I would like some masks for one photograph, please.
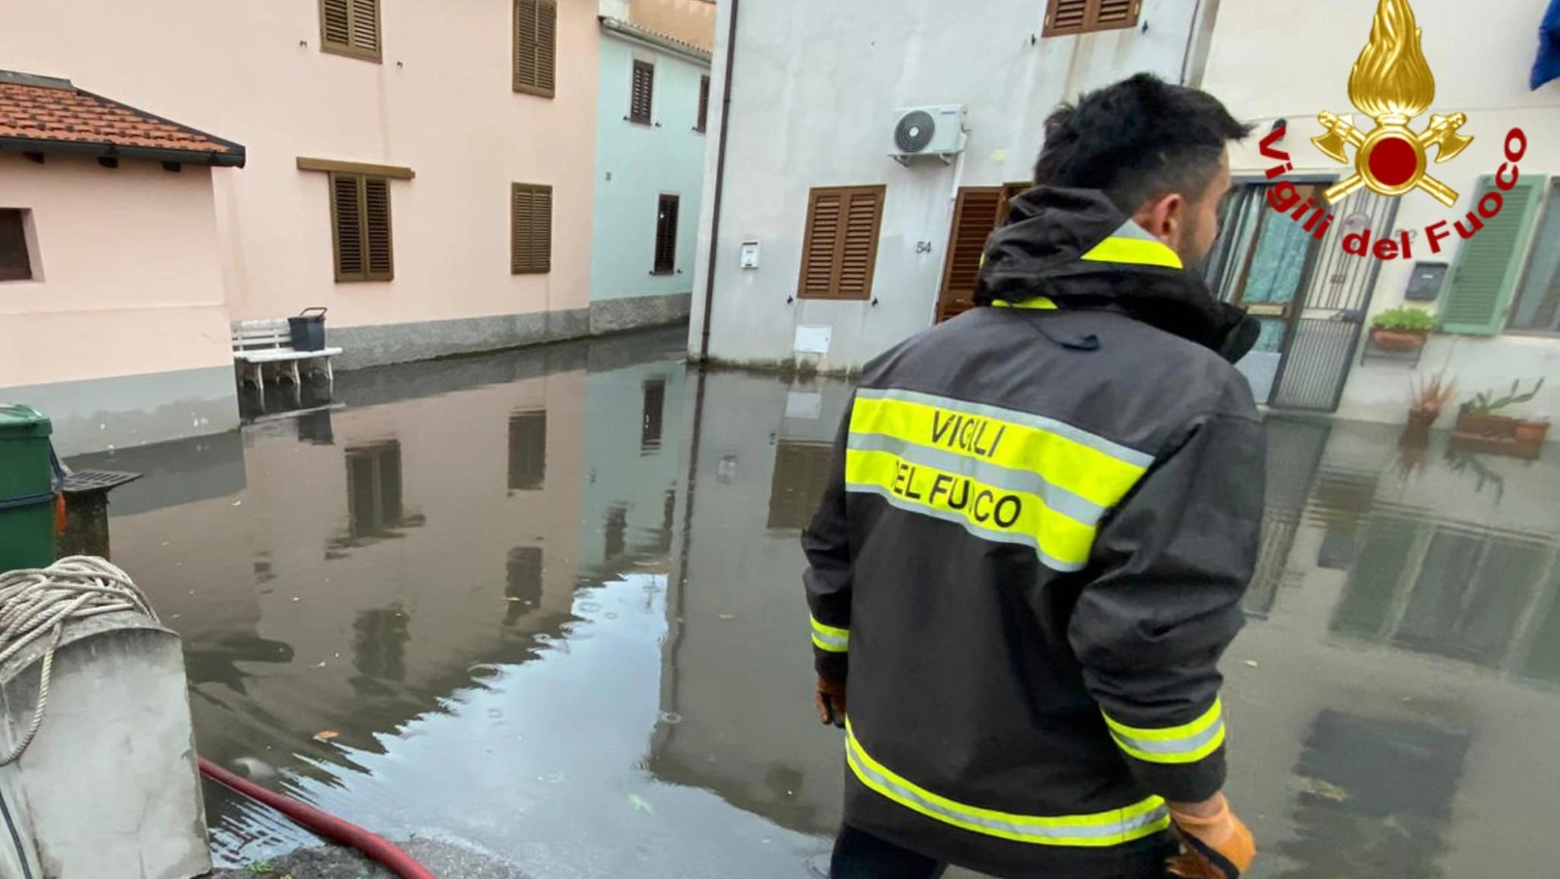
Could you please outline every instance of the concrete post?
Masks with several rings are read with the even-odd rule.
[[[38,736],[17,763],[0,771],[0,790],[9,808],[26,810],[19,819],[31,835],[21,843],[36,850],[36,862],[29,868],[36,879],[189,879],[209,873],[211,866],[180,640],[175,634],[139,614],[124,612],[91,618],[71,624],[56,655],[47,710]],[[0,666],[0,748],[8,749],[25,733],[37,702],[44,641]],[[28,872],[7,870],[8,829],[0,827],[0,876],[26,877]]]

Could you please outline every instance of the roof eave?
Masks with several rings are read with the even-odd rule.
[[[247,158],[245,148],[236,144],[225,150],[193,150],[130,146],[99,142],[72,141],[18,137],[0,137],[0,152],[25,153],[38,153],[46,155],[68,155],[98,158],[113,158],[198,165],[203,166],[244,168]]]
[[[638,27],[630,23],[607,16],[597,16],[603,29],[623,39],[666,51],[703,66],[711,66],[713,53],[705,51],[698,47]]]

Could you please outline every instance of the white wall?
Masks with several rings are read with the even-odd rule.
[[[827,370],[852,370],[892,344],[930,325],[941,278],[956,187],[992,184],[1029,179],[1046,116],[1063,100],[1145,70],[1178,81],[1198,0],[1144,0],[1139,28],[1077,37],[1039,38],[1046,4],[1027,0],[986,0],[975,15],[969,6],[937,0],[873,0],[843,5],[822,0],[799,0],[789,4],[745,4],[738,25],[724,201],[721,215],[709,354],[712,359],[753,364],[792,362],[795,327],[808,324],[832,326],[832,350],[815,365]],[[814,186],[887,184],[874,290],[877,302],[787,302],[796,292],[809,189]],[[962,165],[948,168],[935,160],[904,169],[887,156],[896,107],[966,103],[973,131]],[[690,349],[699,354],[710,231],[707,218],[701,226]],[[718,130],[730,7],[719,5],[711,131]],[[761,267],[744,271],[737,266],[743,240],[761,242]],[[706,217],[713,195],[716,146],[713,137],[706,156]],[[916,253],[919,242],[930,243],[931,253]]]
[[[1537,50],[1537,29],[1548,4],[1542,0],[1506,0],[1496,3],[1467,3],[1460,0],[1419,0],[1413,3],[1427,60],[1436,74],[1437,101],[1414,125],[1422,128],[1431,113],[1465,112],[1469,120],[1462,132],[1476,139],[1455,161],[1434,166],[1431,173],[1461,194],[1459,204],[1451,209],[1418,191],[1400,198],[1396,229],[1420,231],[1414,259],[1454,262],[1456,234],[1440,255],[1429,254],[1422,229],[1438,221],[1462,219],[1472,207],[1479,177],[1496,173],[1502,165],[1505,134],[1518,125],[1528,134],[1529,149],[1520,166],[1523,175],[1560,175],[1560,82],[1532,93],[1527,84]],[[1375,4],[1362,0],[1248,0],[1221,5],[1203,87],[1222,99],[1238,117],[1257,123],[1259,133],[1268,132],[1274,119],[1287,118],[1290,131],[1280,146],[1293,156],[1297,172],[1353,173],[1317,151],[1309,139],[1322,133],[1318,112],[1353,113],[1358,123],[1372,124],[1348,103],[1347,84],[1352,65],[1368,38]],[[1444,368],[1459,381],[1459,398],[1521,377],[1525,383],[1560,370],[1560,345],[1555,338],[1496,336],[1433,338],[1417,367],[1422,374]],[[1338,414],[1346,418],[1401,422],[1407,407],[1410,369],[1402,364],[1371,360],[1361,366],[1356,359]],[[1372,314],[1402,305],[1412,263],[1400,260],[1383,263],[1371,308]],[[1255,138],[1236,153],[1232,165],[1238,172],[1265,170],[1274,163],[1261,157]],[[1560,416],[1560,386],[1550,388],[1524,412]]]

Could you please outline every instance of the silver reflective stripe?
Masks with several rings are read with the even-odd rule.
[[[1041,549],[1036,535],[1013,532],[1007,532],[984,528],[973,522],[964,514],[912,502],[901,498],[882,486],[863,483],[846,483],[847,492],[873,494],[882,498],[893,507],[908,512],[949,522],[960,526],[973,536],[992,542],[1025,546],[1034,550],[1043,564],[1054,571],[1068,573],[1082,570],[1087,564],[1060,561]]]
[[[859,745],[852,739],[847,742],[847,756],[851,768],[866,785],[892,800],[929,816],[971,831],[1034,844],[1051,845],[1106,845],[1141,838],[1154,831],[1168,819],[1168,810],[1163,804],[1136,816],[1126,816],[1104,823],[1069,823],[1064,819],[1051,819],[993,812],[959,807],[940,798],[931,798],[914,788],[871,767],[858,751]]]
[[[1175,739],[1148,739],[1127,735],[1112,726],[1111,732],[1118,743],[1130,749],[1152,755],[1180,756],[1194,754],[1224,735],[1226,727],[1222,717],[1207,728],[1198,733]]]
[[[1096,526],[1108,510],[1071,492],[1053,485],[1037,473],[1012,469],[942,449],[927,447],[884,434],[861,434],[851,433],[848,440],[849,448],[861,451],[875,451],[893,454],[906,461],[930,468],[972,478],[993,487],[1039,495],[1047,508],[1087,526]]]
[[[845,629],[825,625],[813,618],[812,623],[812,641],[819,648],[829,652],[843,653],[848,651],[849,632]]]
[[[895,400],[938,408],[983,418],[1003,420],[1047,432],[1100,452],[1128,464],[1145,469],[1153,463],[1153,457],[1062,422],[1029,413],[904,390],[863,388],[856,391],[857,398]]]

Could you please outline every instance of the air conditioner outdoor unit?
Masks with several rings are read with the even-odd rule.
[[[911,159],[921,157],[936,157],[947,163],[964,150],[967,140],[967,107],[960,105],[903,108],[895,111],[890,156],[902,164],[908,164]]]

